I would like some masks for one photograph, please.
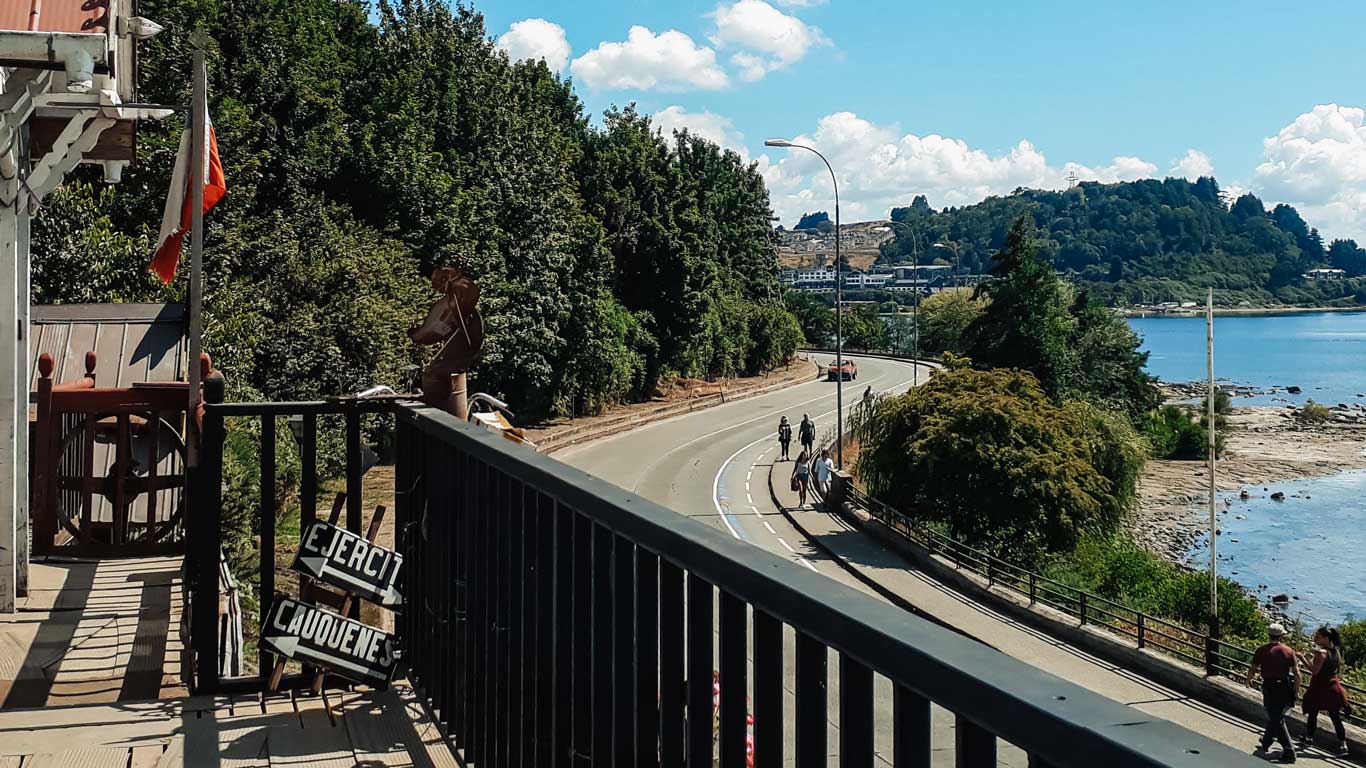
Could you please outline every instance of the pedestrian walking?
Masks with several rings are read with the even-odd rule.
[[[801,424],[799,426],[799,440],[803,448],[803,452],[809,455],[811,454],[815,438],[815,426],[809,415],[804,413]]]
[[[1296,757],[1285,718],[1287,713],[1294,704],[1302,680],[1296,652],[1284,643],[1285,629],[1278,623],[1272,623],[1268,629],[1269,642],[1259,647],[1255,652],[1247,676],[1247,682],[1250,686],[1255,675],[1260,671],[1264,704],[1267,720],[1266,729],[1254,754],[1263,755],[1268,751],[1273,741],[1279,741],[1283,750],[1278,761],[1282,763],[1295,763]]]
[[[814,478],[817,490],[823,498],[828,495],[830,487],[830,482],[834,468],[834,463],[827,450],[823,450],[820,455],[815,461],[813,467]]]
[[[1342,716],[1351,713],[1350,703],[1339,678],[1342,662],[1342,643],[1339,631],[1334,627],[1324,625],[1315,632],[1313,638],[1316,648],[1313,657],[1299,656],[1311,672],[1311,679],[1303,700],[1303,710],[1306,716],[1306,730],[1300,746],[1306,747],[1312,744],[1318,723],[1318,714],[1323,711],[1327,713],[1333,725],[1337,739],[1336,754],[1342,756],[1349,754]]]
[[[795,463],[791,479],[791,488],[799,494],[799,507],[805,507],[810,481],[810,455],[807,451],[803,451]]]
[[[792,428],[786,416],[781,416],[778,428],[778,440],[781,451],[780,461],[784,461],[789,460],[789,450],[792,437]]]
[[[872,388],[870,384],[864,391],[862,399],[865,404],[871,400],[872,396]]]

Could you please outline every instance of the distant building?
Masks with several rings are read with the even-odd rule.
[[[1347,275],[1345,270],[1336,268],[1318,268],[1311,269],[1304,273],[1303,278],[1311,280],[1339,280],[1346,279]]]

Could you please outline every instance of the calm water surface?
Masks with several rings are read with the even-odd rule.
[[[1228,495],[1229,510],[1221,514],[1220,571],[1266,598],[1279,593],[1297,596],[1287,611],[1310,622],[1366,617],[1366,472],[1356,471],[1253,488],[1247,501]],[[1268,405],[1301,404],[1309,398],[1328,404],[1366,402],[1358,393],[1366,394],[1366,313],[1308,313],[1284,315],[1215,318],[1215,373],[1218,380],[1260,388],[1300,386],[1301,395],[1278,393],[1234,400],[1236,405]],[[1205,322],[1203,317],[1130,318],[1131,326],[1143,336],[1151,372],[1166,381],[1189,381],[1205,378]],[[1193,563],[1207,565],[1208,551],[1200,541],[1190,555]],[[1286,500],[1279,503],[1268,498],[1275,491],[1285,492]]]

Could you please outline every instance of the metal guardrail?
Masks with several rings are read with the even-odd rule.
[[[1032,766],[1253,765],[1250,758],[1169,723],[1125,707],[885,604],[541,455],[536,455],[433,409],[398,405],[397,414],[397,508],[405,540],[405,611],[400,620],[405,663],[466,759],[494,765],[708,765],[745,766],[748,716],[752,715],[755,766],[779,766],[794,752],[798,765],[825,765],[835,745],[827,744],[830,653],[839,663],[840,764],[872,766],[876,706],[889,707],[895,729],[894,765],[929,766],[931,753],[931,701],[955,712],[958,766],[995,766],[998,738],[1029,752]],[[794,742],[784,743],[784,633],[795,632]],[[710,681],[719,672],[719,746],[713,743],[712,697]],[[874,674],[889,678],[896,692],[891,703],[874,699]]]
[[[405,557],[402,575],[405,607],[397,621],[404,668],[465,760],[481,765],[745,766],[752,727],[753,766],[822,765],[837,751],[841,765],[871,767],[879,750],[899,766],[929,766],[937,737],[931,726],[932,702],[954,713],[955,764],[964,768],[994,768],[1001,740],[1026,751],[1033,766],[1241,766],[1258,764],[1251,758],[1170,722],[1138,712],[884,603],[435,409],[404,403],[374,404],[395,416],[395,541]],[[358,483],[358,406],[348,410],[335,403],[221,405],[222,380],[207,379],[201,463],[193,475],[189,565],[193,605],[217,605],[224,418],[261,419],[261,504],[273,493],[275,419],[303,413],[306,493],[316,493],[316,477],[310,477],[313,418],[341,409],[347,420],[348,486]],[[196,610],[192,638],[197,660],[197,693],[262,688],[265,678],[221,679],[217,667],[217,623]],[[263,582],[273,566],[271,515],[263,517],[261,535]],[[893,722],[893,744],[874,743],[878,711]],[[839,706],[838,744],[827,743],[832,706]],[[891,682],[891,700],[876,697],[875,675]],[[832,653],[840,675],[837,693],[828,689]],[[713,674],[719,682],[719,703],[713,711]]]
[[[1132,640],[1138,647],[1156,650],[1204,669],[1207,676],[1224,676],[1241,682],[1246,679],[1254,650],[1212,637],[1207,634],[1019,567],[932,529],[851,485],[845,492],[847,497],[881,522],[930,552],[952,562],[955,568],[968,571],[986,579],[988,587],[1001,586],[1027,598],[1030,605],[1042,604],[1078,619],[1083,626],[1090,625]],[[1343,681],[1353,701],[1366,702],[1366,689]],[[1354,713],[1344,719],[1359,725],[1366,725],[1366,713],[1354,708]],[[1304,685],[1308,683],[1309,675],[1304,675]]]

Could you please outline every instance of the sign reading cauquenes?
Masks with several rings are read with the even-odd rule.
[[[324,521],[315,521],[304,531],[293,568],[317,580],[340,588],[386,608],[396,608],[402,605],[402,599],[397,587],[397,578],[403,559],[398,553],[371,543],[358,535]]]
[[[393,637],[382,631],[309,604],[278,595],[271,609],[261,635],[262,642],[268,649],[287,657],[327,667],[348,678],[379,687],[386,685],[393,674],[396,657]]]

